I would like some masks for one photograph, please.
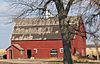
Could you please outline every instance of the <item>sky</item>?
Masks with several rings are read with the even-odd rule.
[[[6,49],[10,44],[10,40],[12,29],[12,24],[10,23],[9,25],[8,22],[12,20],[9,18],[8,17],[8,12],[7,12],[9,8],[8,4],[6,4],[8,3],[3,0],[0,0],[0,49]]]

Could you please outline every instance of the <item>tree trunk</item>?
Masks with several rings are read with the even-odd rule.
[[[61,33],[63,44],[64,51],[63,62],[65,64],[73,64],[71,53],[71,45],[70,40],[65,39],[66,35],[66,33]]]
[[[69,24],[68,26],[69,21],[66,21],[67,23],[65,26],[65,18],[67,18],[68,12],[72,3],[74,0],[70,0],[72,1],[68,3],[70,4],[68,4],[66,9],[65,10],[63,4],[62,0],[54,0],[54,2],[55,2],[58,13],[59,24],[60,32],[62,37],[63,47],[64,51],[63,62],[65,64],[73,64],[71,53],[71,45],[70,41],[71,39],[70,34],[71,36],[69,29]]]

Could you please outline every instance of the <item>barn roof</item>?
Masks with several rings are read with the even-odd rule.
[[[6,51],[12,47],[10,46],[13,46],[19,50],[25,50],[18,44],[13,44],[9,46],[6,50]]]
[[[20,50],[25,50],[18,44],[13,44],[13,46],[14,46]]]
[[[41,18],[43,19],[39,18],[19,18],[15,20],[15,24],[14,29],[12,35],[12,40],[41,40],[56,39],[61,39],[61,37],[59,27],[59,23],[58,19],[54,17],[49,17],[51,18],[45,19]],[[77,26],[79,26],[79,22],[81,18],[80,16],[68,16],[66,19],[66,21],[70,20],[70,23],[73,24],[77,24]]]

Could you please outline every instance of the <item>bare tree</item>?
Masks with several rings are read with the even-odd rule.
[[[94,8],[94,12],[96,12],[96,13],[91,13],[91,15],[85,17],[87,17],[86,23],[85,24],[86,24],[85,26],[87,27],[87,34],[88,34],[90,40],[93,41],[94,44],[96,49],[96,53],[97,53],[97,60],[99,60],[99,50],[98,51],[99,41],[100,41],[100,1],[99,0],[91,0],[89,6],[91,7],[89,9],[92,9],[92,6]],[[92,10],[93,11],[93,10]],[[88,27],[87,26],[88,26]]]
[[[17,9],[21,9],[19,10],[17,10],[18,11],[14,13],[17,13],[17,15],[18,13],[17,18],[20,17],[33,15],[37,16],[38,14],[39,16],[43,14],[46,10],[48,7],[48,9],[52,14],[56,16],[56,14],[59,20],[59,26],[62,38],[64,51],[64,58],[63,60],[64,64],[73,64],[72,58],[71,55],[71,44],[70,42],[72,38],[71,35],[72,37],[74,32],[76,35],[75,31],[79,31],[75,29],[74,29],[73,33],[70,31],[70,26],[69,22],[71,21],[67,21],[65,20],[67,17],[69,12],[72,7],[77,7],[72,5],[76,5],[75,4],[77,5],[77,3],[87,1],[85,0],[10,0],[10,2],[12,5],[13,8],[14,6],[13,10],[16,11],[16,10]],[[78,15],[83,15],[83,16],[86,20],[86,22],[83,22],[87,24],[85,26],[90,28],[93,23],[94,25],[94,23],[93,19],[100,14],[100,1],[98,0],[89,0],[86,2],[90,2],[85,6],[84,10]],[[87,29],[86,33],[92,35],[92,36],[96,36],[96,33],[100,30],[96,29],[95,32],[92,32],[89,28],[89,30]],[[98,12],[93,14],[87,15],[89,13],[87,13],[90,9],[94,8],[95,12],[96,11]],[[79,9],[79,11],[82,7],[80,8],[79,6],[78,9],[73,10],[75,11]],[[85,3],[83,4],[84,6],[85,4]],[[98,27],[100,27],[99,25]]]

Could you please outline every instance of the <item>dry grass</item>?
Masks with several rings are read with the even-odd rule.
[[[4,49],[0,49],[0,55],[2,55],[6,54],[6,51]]]

